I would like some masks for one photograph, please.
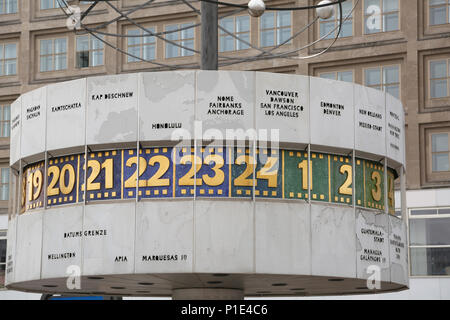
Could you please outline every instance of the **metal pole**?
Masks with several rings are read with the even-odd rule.
[[[201,29],[202,33],[201,38],[201,70],[218,70],[218,8],[217,4],[212,3],[203,1],[201,4]]]

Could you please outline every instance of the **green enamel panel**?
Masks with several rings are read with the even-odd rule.
[[[364,207],[365,205],[365,200],[364,196],[365,192],[365,186],[364,179],[365,181],[364,172],[364,160],[356,158],[355,169],[355,197],[356,205],[359,206]]]
[[[365,196],[366,196],[365,207],[375,209],[384,210],[384,168],[382,163],[371,161],[365,160],[365,183],[366,187]]]
[[[311,200],[316,201],[322,201],[329,202],[329,155],[320,153],[311,152],[312,170],[312,181]]]
[[[308,155],[306,151],[284,150],[283,159],[284,157],[284,198],[289,199],[307,199],[308,194],[307,187],[307,173],[306,169],[299,168],[299,165],[304,168],[307,163]]]
[[[330,181],[331,185],[330,189],[331,193],[331,202],[339,203],[344,204],[352,204],[352,179],[353,181],[352,173],[353,171],[351,157],[345,156],[336,156],[331,155],[330,159],[331,179]]]

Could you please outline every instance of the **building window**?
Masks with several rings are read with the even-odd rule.
[[[195,24],[193,23],[186,23],[182,24],[169,25],[165,27],[166,34],[166,39],[178,44],[182,46],[190,49],[194,49],[194,27],[186,28]],[[170,43],[166,41],[165,50],[165,57],[167,58],[182,57],[187,56],[191,56],[195,53],[193,51],[185,49]]]
[[[450,23],[450,0],[428,0],[429,8],[429,24],[432,25],[437,25],[446,24]]]
[[[369,34],[381,32],[387,32],[392,31],[399,30],[399,0],[364,0],[364,14],[365,34]]]
[[[10,105],[0,105],[0,137],[9,137],[10,135]]]
[[[287,41],[286,43],[291,43],[292,40],[286,41],[291,37],[292,21],[292,16],[290,11],[278,11],[276,12],[265,12],[260,18],[260,46],[265,47],[279,45]]]
[[[441,98],[450,96],[450,59],[446,59],[442,60],[430,61],[429,68],[430,66],[430,98]]]
[[[400,85],[399,68],[398,64],[393,66],[387,66],[371,68],[364,69],[364,80],[366,86],[370,87],[390,93],[393,97],[399,98],[400,94]]]
[[[449,139],[449,133],[437,133],[431,135],[432,155],[432,172],[443,172],[450,171],[449,152],[450,154]]]
[[[17,45],[15,44],[0,44],[0,76],[16,75],[17,73]]]
[[[337,72],[329,72],[321,73],[320,72],[319,77],[327,79],[342,81],[349,82],[354,82],[353,77],[353,71],[339,71]]]
[[[234,17],[224,18],[220,20],[220,26],[228,32],[233,34],[246,42],[241,41],[233,37],[221,29],[219,29],[219,52],[234,51],[248,49],[249,47],[248,43],[250,43],[250,19],[248,15],[244,16],[240,16]]]
[[[84,35],[76,38],[76,68],[82,68],[93,67],[103,65],[104,49],[104,45],[102,41],[95,37],[91,35]],[[99,38],[103,39],[103,36],[100,35]]]
[[[40,70],[41,72],[62,70],[67,69],[67,42],[66,38],[58,38],[56,39],[52,39],[40,40]]]
[[[1,173],[0,182],[0,200],[6,201],[9,200],[9,184],[10,176],[9,178],[10,169],[8,168],[0,168],[0,175]]]
[[[326,36],[325,39],[330,39],[335,38],[338,31],[338,27],[340,22],[339,6],[336,5],[335,9],[335,14],[328,19],[320,19],[319,22],[320,27],[319,38]],[[343,20],[348,16],[347,20],[343,23],[339,37],[349,37],[353,35],[353,14],[354,13],[350,14],[352,10],[353,6],[353,1],[347,1],[342,3],[343,15]],[[335,30],[332,32],[333,28]]]
[[[7,243],[6,237],[7,233],[6,230],[0,230],[0,288],[4,287],[5,280],[6,260],[7,248],[6,241]]]
[[[130,37],[127,38],[127,45],[128,43],[127,51],[128,53],[147,61],[151,60],[155,60],[156,56],[156,38],[153,36],[143,36],[146,32],[140,29],[131,29],[126,32]],[[127,62],[137,62],[142,61],[137,58],[131,56],[127,56]],[[155,28],[146,28],[153,33],[155,33]]]
[[[64,6],[68,6],[66,0],[40,0],[40,9],[43,10],[57,8],[61,8],[61,6],[66,7]]]
[[[17,13],[18,9],[18,1],[16,0],[0,0],[0,14],[10,14]]]
[[[435,208],[437,209],[415,210],[411,210],[409,222],[410,240],[411,272],[411,276],[435,276],[450,275],[450,233],[447,231],[450,230],[450,208]]]

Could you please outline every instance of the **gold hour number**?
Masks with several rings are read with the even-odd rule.
[[[32,201],[32,197],[33,187],[32,185],[33,173],[28,173],[27,176],[27,184],[28,192],[27,190],[28,197],[28,201]]]
[[[61,170],[60,177],[60,182],[59,184],[61,192],[66,195],[71,193],[73,190],[75,183],[75,172],[73,166],[70,164],[65,164]],[[65,181],[66,173],[68,173],[68,182],[66,185]]]
[[[104,169],[105,169],[105,187],[106,189],[110,189],[113,188],[113,159],[109,158],[111,159],[107,159],[102,163],[101,168]]]
[[[110,189],[114,187],[113,178],[113,159],[106,159],[102,164],[97,160],[89,160],[87,166],[88,168],[92,168],[91,172],[87,180],[87,191],[100,190],[101,186],[100,182],[94,182],[99,175],[102,169],[106,170],[105,171],[105,189]],[[82,184],[82,190],[84,190],[84,186]]]
[[[125,181],[124,187],[127,188],[136,188],[137,168],[132,175]],[[147,163],[144,157],[139,157],[139,177],[144,173],[147,167]],[[132,157],[127,160],[127,161],[125,165],[128,167],[132,167],[132,166],[137,164],[137,157]],[[139,187],[145,187],[145,181],[143,180],[139,180]]]
[[[267,161],[263,167],[257,173],[257,179],[264,179],[268,181],[268,187],[275,188],[277,187],[277,180],[278,172],[277,170],[273,170],[275,166],[276,166],[278,162],[278,158],[273,157],[269,157]]]
[[[372,180],[375,184],[375,189],[374,187],[371,191],[372,197],[374,201],[380,201],[382,192],[381,191],[381,176],[379,172],[377,171],[373,171],[371,176]]]
[[[298,168],[301,169],[302,173],[302,188],[303,190],[307,190],[308,188],[308,177],[307,173],[308,161],[306,160],[301,161],[303,162],[298,163]],[[311,183],[310,188],[312,191],[312,184],[313,186],[312,177],[312,162],[310,159],[309,165],[309,169],[311,178]]]
[[[60,170],[58,166],[52,166],[48,168],[49,184],[47,188],[47,195],[52,196],[59,195],[60,191],[63,194],[70,194],[73,190],[75,183],[75,170],[71,164],[67,164]],[[67,185],[65,179],[67,173],[68,175],[68,180]],[[55,187],[59,180],[59,188]]]
[[[212,161],[215,165],[211,168],[215,176],[211,177],[205,173],[201,178],[196,178],[196,185],[202,185],[204,181],[204,183],[209,186],[217,186],[221,185],[224,181],[225,177],[224,173],[221,169],[224,164],[224,160],[222,156],[217,154],[211,154],[206,156],[202,164],[202,160],[199,156],[189,155],[185,155],[180,159],[180,163],[184,165],[191,163],[191,167],[185,175],[179,179],[179,186],[194,186],[194,177],[198,172],[203,164],[209,165]],[[194,168],[194,158],[195,160],[195,171]]]
[[[49,181],[49,185],[47,189],[47,196],[53,196],[58,195],[60,191],[59,188],[55,187],[58,180],[60,174],[60,170],[58,166],[52,166],[48,168],[48,177],[50,178]]]
[[[222,156],[215,154],[210,154],[204,159],[204,163],[208,165],[212,162],[216,163],[215,164],[213,168],[212,166],[212,169],[215,173],[213,177],[211,177],[206,174],[205,173],[202,177],[206,185],[211,186],[217,186],[221,185],[224,181],[225,177],[224,172],[220,170],[223,166],[224,164],[224,160]]]
[[[149,164],[150,166],[154,166],[157,163],[159,163],[159,167],[157,171],[151,178],[147,180],[147,186],[151,187],[162,186],[169,186],[170,184],[170,179],[163,179],[161,178],[168,170],[170,166],[170,160],[166,156],[158,155],[151,158],[150,157]]]
[[[255,161],[253,157],[251,156],[245,155],[241,155],[236,158],[235,163],[235,164],[239,165],[246,164],[246,167],[243,173],[239,176],[234,179],[234,185],[237,186],[253,186],[253,179],[248,178],[252,175],[255,165]],[[256,185],[256,180],[255,182],[255,187]]]
[[[199,156],[189,155],[184,155],[180,160],[181,165],[186,165],[187,163],[191,163],[191,167],[187,173],[182,177],[179,180],[179,185],[182,186],[193,186],[194,184],[194,177],[200,169],[202,165],[202,161],[200,157]],[[196,181],[196,185],[202,185],[202,179],[197,177]],[[195,158],[195,171],[194,168],[194,156]]]
[[[33,201],[39,198],[40,194],[42,190],[43,180],[43,175],[41,170],[37,170],[35,171],[27,174],[26,181],[26,186],[23,191],[26,191],[28,195],[28,201]],[[24,199],[22,199],[23,204],[24,203]]]
[[[388,176],[388,196],[389,206],[392,208],[394,208],[394,202],[395,198],[394,193],[394,180],[392,176]]]
[[[27,186],[25,174],[24,175],[22,179],[22,190],[21,205],[24,206],[25,206],[26,198],[26,186]]]
[[[158,155],[150,158],[148,164],[144,157],[139,157],[139,178],[144,174],[147,169],[147,165],[153,166],[158,163],[159,167],[156,173],[147,180],[143,180],[139,179],[139,187],[143,187],[170,186],[170,179],[163,179],[161,178],[168,170],[170,166],[170,160],[166,156]],[[137,170],[125,181],[124,188],[136,188]],[[137,164],[137,157],[132,157],[127,160],[126,164],[127,168]]]
[[[343,195],[352,195],[352,190],[351,186],[352,182],[352,166],[348,165],[343,165],[339,168],[339,172],[342,174],[346,174],[346,179],[342,185],[339,188],[338,192]]]
[[[100,165],[99,161],[95,160],[89,160],[88,163],[88,168],[92,168],[91,174],[89,176],[87,180],[87,189],[88,191],[93,190],[99,190],[100,188],[100,184],[99,182],[95,183],[93,182],[98,176],[100,172]]]
[[[36,170],[33,175],[33,187],[34,191],[33,195],[32,200],[35,200],[39,198],[42,189],[43,181],[43,176],[42,171],[38,170]]]

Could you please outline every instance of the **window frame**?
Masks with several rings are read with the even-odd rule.
[[[142,42],[144,38],[145,37],[141,37],[142,40],[140,44],[136,45],[131,45],[131,47],[128,43],[129,38],[125,36],[125,42],[126,52],[129,53],[129,48],[132,47],[139,47],[139,58],[144,59],[143,51],[144,45],[153,45],[154,47],[154,59],[145,61],[155,61],[158,59],[157,56],[158,46],[157,42],[157,37],[155,36],[147,36],[149,37],[153,37],[154,41],[155,42],[149,43],[145,43],[145,44]],[[144,61],[140,60],[134,61],[129,61],[129,59],[133,57],[131,57],[127,55],[125,58],[125,64],[130,64],[141,63]],[[124,30],[127,35],[129,31],[134,30],[138,30],[142,36],[144,30],[137,28],[136,28],[129,27]],[[144,27],[147,29],[153,29],[152,32],[157,33],[157,26],[155,25],[149,25]]]
[[[16,42],[10,41],[6,41],[4,42],[0,42],[0,50],[2,50],[2,57],[0,60],[0,71],[1,69],[3,73],[5,70],[6,61],[12,60],[15,60],[16,64],[16,66],[15,73],[13,74],[5,75],[7,74],[2,74],[1,73],[0,78],[11,77],[13,77],[18,75],[18,71],[19,65],[18,60],[19,44]],[[12,58],[6,59],[5,54],[5,49],[6,45],[11,45],[11,44],[15,45],[16,49],[16,57],[13,59]]]
[[[346,82],[346,81],[338,79],[338,75],[339,73],[350,72],[352,73],[352,82],[348,82],[351,83],[355,83],[355,73],[353,69],[349,69],[347,70],[341,70],[329,71],[325,71],[317,73],[317,77],[321,77],[324,74],[329,74],[333,73],[335,77],[334,77],[336,81],[342,81]]]
[[[397,64],[383,64],[376,66],[374,66],[362,67],[362,84],[367,87],[379,90],[387,94],[388,94],[385,89],[386,86],[398,85],[399,91],[399,96],[394,98],[401,100],[402,93],[401,86],[401,64],[399,63]],[[376,68],[380,69],[380,82],[379,86],[381,86],[382,90],[375,88],[376,85],[367,85],[366,82],[366,70],[369,69],[378,69]],[[388,84],[390,85],[386,85],[383,81],[383,69],[389,67],[398,67],[398,80],[400,81],[393,83]]]
[[[37,39],[38,45],[38,52],[37,50],[38,58],[38,73],[40,73],[45,74],[53,72],[64,72],[69,70],[69,39],[67,35],[59,37],[60,36],[52,37],[46,37]],[[62,54],[55,54],[55,40],[59,40],[57,39],[65,39],[66,41],[66,49],[64,53],[66,57],[66,68],[57,70],[53,67],[55,67],[55,57],[58,55],[64,55]],[[52,69],[50,70],[46,70],[42,71],[41,68],[41,57],[43,57],[44,56],[51,56],[52,58]],[[52,53],[50,54],[46,54],[42,55],[41,52],[41,42],[47,40],[52,40]]]
[[[15,4],[16,11],[12,12],[7,12],[9,13],[4,12],[0,12],[0,16],[5,15],[10,15],[17,14],[19,11],[19,0],[15,0],[16,6]],[[0,0],[0,5],[2,8],[6,8],[6,2],[9,0]]]
[[[431,168],[430,172],[433,174],[450,174],[450,133],[447,131],[443,131],[441,132],[437,131],[429,134],[430,152],[430,164]],[[446,154],[446,152],[449,156],[449,170],[445,171],[433,171],[433,155],[436,154]],[[437,135],[439,134],[447,134],[447,138],[448,150],[446,151],[433,152],[432,145],[432,143],[433,135]]]
[[[42,8],[42,0],[39,0],[39,10],[49,10],[60,9],[61,7],[55,5],[58,3],[59,3],[58,0],[52,0],[53,2],[53,7],[47,8]],[[67,0],[59,0],[61,1],[63,2]]]
[[[167,57],[167,46],[172,44],[165,42],[163,49],[163,56],[165,60],[172,59],[184,59],[193,57],[197,54],[193,51],[185,50],[190,54],[186,55],[181,55],[183,48],[176,46],[179,54],[173,57]],[[182,38],[181,36],[183,31],[177,31],[178,33],[179,39],[175,40],[170,40],[180,45],[182,45],[181,42],[193,40],[193,48],[190,49],[196,50],[197,37],[196,32],[197,27],[192,27],[193,31],[193,38]],[[184,21],[164,24],[163,27],[164,32],[167,32],[166,28],[169,26],[177,25],[177,29],[180,29],[180,26],[184,24],[190,24],[195,25],[196,23],[193,19],[188,21]],[[166,34],[164,34],[164,38],[166,38]]]
[[[85,34],[87,35],[76,35],[74,38],[75,43],[74,46],[75,53],[74,62],[74,67],[76,70],[80,70],[84,69],[93,68],[103,67],[105,64],[105,44],[90,34]],[[82,37],[86,37],[87,36],[88,37],[89,47],[88,54],[89,52],[89,66],[85,67],[78,67],[77,64],[77,56],[78,52],[84,52],[82,51],[78,51],[77,46],[77,42],[78,38]],[[102,64],[94,66],[91,65],[92,55],[93,52],[100,52],[98,51],[103,51],[103,55]],[[102,48],[100,49],[93,49],[91,48],[92,42],[93,39],[98,40],[102,44]],[[103,37],[102,35],[98,35],[98,37]],[[66,57],[67,61],[68,63],[68,57]]]
[[[0,139],[10,139],[10,135],[11,127],[10,129],[11,119],[11,104],[7,103],[4,103],[0,102]],[[3,118],[4,114],[4,110],[7,106],[9,109],[9,118],[8,120],[4,120]],[[8,135],[6,136],[3,135],[4,127],[5,124],[8,124],[9,129],[8,131]]]
[[[428,70],[427,75],[427,95],[426,99],[432,101],[439,101],[450,98],[450,57],[447,58],[443,57],[445,58],[441,58],[431,59],[427,60],[427,66]],[[445,78],[431,78],[431,64],[432,62],[436,62],[438,61],[446,61],[446,70],[447,76],[445,79],[447,83],[447,95],[443,97],[437,97],[435,98],[431,97],[431,84],[432,80],[441,80]]]
[[[361,5],[362,11],[362,35],[365,36],[376,35],[384,33],[388,33],[399,32],[401,29],[401,1],[397,0],[398,4],[398,10],[396,11],[383,12],[383,0],[378,0],[380,5],[381,11],[380,15],[381,19],[381,27],[380,31],[370,33],[366,33],[366,18],[372,16],[365,13],[365,4],[367,0],[363,0],[362,7]],[[398,20],[398,22],[397,29],[388,31],[384,31],[384,26],[385,28],[383,17],[387,14],[391,14],[395,12],[397,12]]]
[[[349,36],[338,36],[338,39],[348,39],[355,36],[355,17],[356,8],[355,8],[349,17],[347,21],[351,21],[352,30],[352,34]],[[317,35],[317,39],[321,39],[321,25],[327,22],[332,22],[332,21],[328,19],[323,21],[319,18],[317,22],[318,22]],[[339,20],[338,10],[335,11],[333,20],[334,24],[334,29],[339,23],[340,18]],[[331,40],[335,38],[338,30],[336,29],[331,35],[334,35],[330,38],[325,38],[321,41]],[[354,4],[354,0],[348,0],[344,3],[351,3],[351,8],[353,8]],[[343,14],[343,19],[345,19],[346,14]],[[337,4],[336,6],[337,10],[339,7]]]
[[[225,19],[233,18],[234,30],[235,31],[229,32],[238,37],[242,34],[247,34],[248,32],[248,41],[251,45],[252,43],[252,20],[250,16],[248,15],[242,14],[235,15],[224,18]],[[247,45],[245,43],[233,37],[233,50],[221,51],[220,45],[222,37],[231,36],[226,33],[225,32],[221,34],[221,30],[219,28],[218,30],[218,52],[221,53],[228,53],[235,52],[239,51],[239,52],[247,50],[252,49],[251,46],[246,47],[248,48],[242,49],[237,49],[238,44],[240,41],[243,45]],[[248,31],[242,32],[236,32],[236,18],[238,18],[239,17],[248,17],[249,21],[249,27]]]
[[[435,134],[445,133],[449,134],[449,144],[450,142],[450,123],[443,124],[426,126],[422,126],[421,131],[422,139],[424,145],[423,152],[421,152],[421,161],[424,161],[425,165],[421,171],[422,186],[448,186],[450,178],[450,171],[437,171],[433,172],[432,169],[433,160],[432,155],[432,135]]]
[[[450,209],[450,207],[443,206],[445,207],[414,207],[408,208],[408,240],[411,239],[411,229],[409,225],[411,220],[419,220],[444,218],[446,219],[450,219],[450,214],[444,213],[446,214],[439,214],[439,210],[446,209]],[[409,240],[408,246],[409,256],[409,273],[410,277],[415,278],[419,278],[442,277],[450,277],[450,275],[413,275],[412,272],[412,265],[413,267],[411,249],[418,248],[424,249],[431,248],[450,248],[450,244],[448,245],[411,245],[411,240]],[[437,209],[437,214],[412,215],[411,212],[418,209],[422,210],[426,209],[431,210]]]
[[[426,0],[427,3],[426,8],[427,8],[426,12],[427,26],[430,27],[435,27],[444,26],[448,24],[450,24],[450,0],[445,0],[448,2],[445,4],[431,5],[431,0]],[[436,8],[439,7],[444,7],[446,8],[446,12],[447,22],[442,24],[431,24],[431,8]]]
[[[258,18],[257,17],[258,23],[258,43],[259,47],[264,48],[269,48],[274,47],[279,45],[278,40],[278,30],[283,29],[287,29],[287,27],[282,27],[278,28],[277,25],[278,18],[277,14],[284,11],[267,11],[263,14],[273,13],[275,18],[274,21],[274,28],[266,29],[263,30],[272,30],[274,31],[274,44],[269,46],[262,46],[261,36],[263,29],[261,27],[261,23],[262,17],[263,15]],[[290,33],[289,37],[292,37],[293,33],[293,29],[294,15],[293,11],[289,11],[290,15],[290,26],[289,24]],[[289,39],[291,40],[283,45],[292,45],[295,39]]]
[[[8,166],[0,165],[0,203],[3,202],[5,203],[8,202],[11,195],[10,192],[10,185],[12,176],[11,175],[11,170]],[[5,183],[3,183],[3,169],[7,169],[8,173],[8,181]],[[7,191],[8,198],[6,199],[1,199],[2,191],[3,187],[6,187]]]

